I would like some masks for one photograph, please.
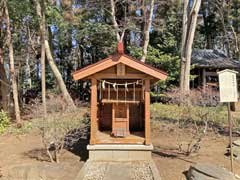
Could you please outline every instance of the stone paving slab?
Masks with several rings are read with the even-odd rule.
[[[83,167],[75,180],[160,180],[160,175],[159,177],[158,171],[152,160],[146,161],[131,161],[127,162],[101,161],[92,161],[88,160]]]
[[[131,171],[131,166],[129,162],[129,164],[123,163],[125,164],[119,163],[110,163],[109,162],[108,167],[105,173],[104,180],[131,180],[131,174],[130,169]]]

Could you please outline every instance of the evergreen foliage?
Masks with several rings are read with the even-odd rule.
[[[10,122],[10,119],[5,111],[1,110],[0,113],[0,134],[2,134],[6,129]]]

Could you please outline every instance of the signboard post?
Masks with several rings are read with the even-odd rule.
[[[229,136],[230,152],[231,168],[232,173],[233,171],[233,158],[232,139],[232,119],[230,106],[230,102],[236,102],[238,101],[238,97],[237,80],[236,75],[238,72],[232,70],[226,69],[225,70],[218,72],[219,80],[220,98],[220,102],[227,102],[228,108],[228,116],[229,132]]]

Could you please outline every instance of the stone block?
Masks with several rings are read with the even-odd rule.
[[[113,161],[128,161],[129,159],[129,151],[113,151]]]
[[[97,150],[95,151],[89,151],[89,158],[90,160],[94,160],[99,161],[97,160],[107,161],[111,161],[113,158],[113,151],[106,150],[108,151],[101,150]]]
[[[130,161],[147,160],[151,160],[151,152],[153,148],[153,146],[152,145],[148,146],[144,145],[88,145],[87,149],[89,150],[89,159],[95,161]]]
[[[134,161],[135,160],[151,160],[151,151],[129,151],[129,159]]]

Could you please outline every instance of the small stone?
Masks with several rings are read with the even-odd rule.
[[[240,139],[236,140],[233,142],[233,145],[238,146],[240,147]]]
[[[236,155],[236,157],[240,156],[240,147],[236,146],[233,146],[233,153],[235,157]]]
[[[6,178],[4,179],[19,180],[40,180],[44,179],[45,180],[51,180],[55,179],[59,180],[72,179],[77,175],[69,171],[74,168],[69,164],[59,163],[31,163],[29,164],[23,164],[14,166],[10,168],[8,173],[6,174]]]
[[[189,170],[187,175],[189,180],[209,180],[236,180],[236,179],[232,173],[221,167],[210,164],[203,164],[199,163],[199,164],[192,165]]]

